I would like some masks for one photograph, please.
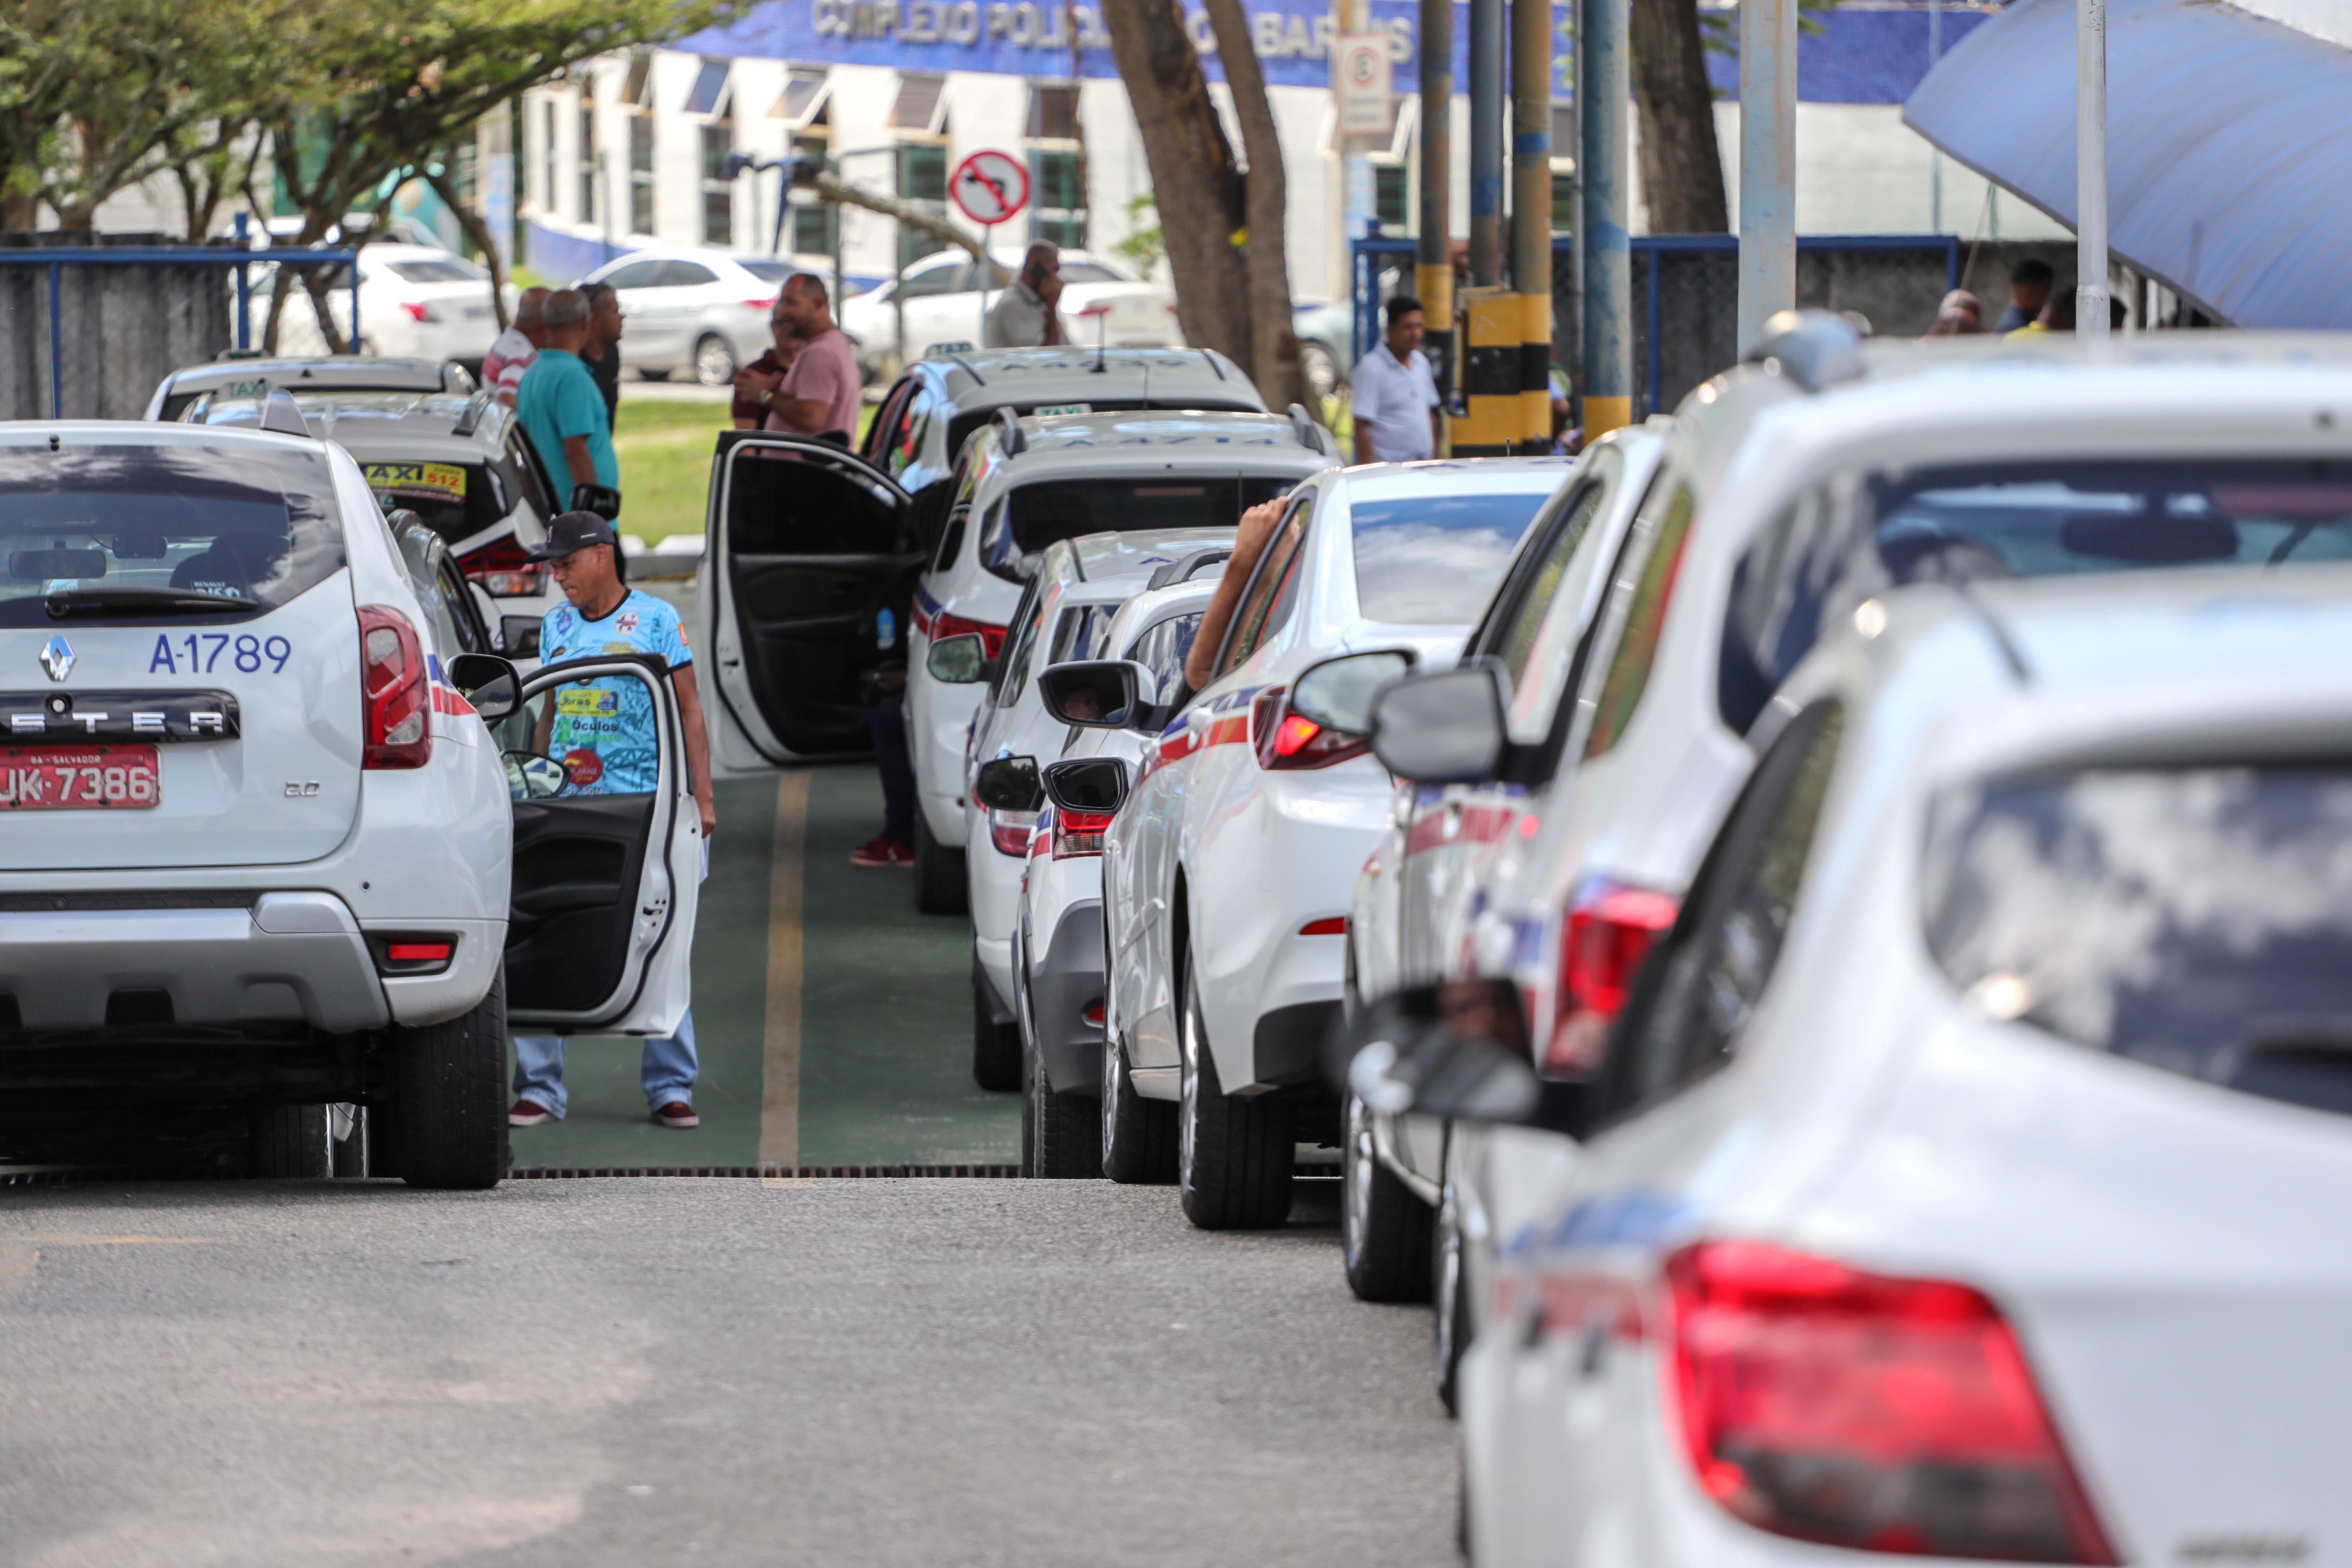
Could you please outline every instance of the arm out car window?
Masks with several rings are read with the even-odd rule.
[[[2336,760],[2243,766],[2110,767],[1987,782],[1950,792],[1934,804],[1925,849],[1922,912],[1928,948],[1946,975],[1979,1016],[2015,1020],[2074,1044],[2231,1089],[2336,1113],[2352,1112],[2352,1005],[2345,992],[2352,949],[2352,763]]]
[[[1261,642],[1276,595],[1286,585],[1301,545],[1311,500],[1304,497],[1296,502],[1267,545],[1234,614],[1226,645],[1216,673],[1221,678],[1243,663]]]
[[[1800,714],[1768,753],[1728,817],[1694,884],[1681,920],[1644,967],[1602,1063],[1596,1103],[1596,1118],[1613,1121],[1670,1098],[1727,1063],[1773,973],[1792,915],[1843,738],[1843,710],[1825,701]]]

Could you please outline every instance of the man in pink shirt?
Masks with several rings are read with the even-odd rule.
[[[738,376],[739,389],[765,410],[765,429],[837,437],[845,444],[854,444],[862,396],[859,374],[850,342],[833,322],[825,284],[817,276],[803,273],[788,279],[773,308],[772,321],[803,344],[788,370],[773,375],[749,369]]]

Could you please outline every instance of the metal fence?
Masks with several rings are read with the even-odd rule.
[[[351,286],[352,319],[358,320],[358,285],[353,251],[147,244],[52,245],[8,243],[25,237],[0,237],[0,420],[53,417],[137,418],[163,376],[184,365],[211,360],[232,348],[251,348],[254,321],[253,268],[270,264],[341,266]]]
[[[1632,241],[1634,416],[1671,410],[1696,386],[1737,361],[1738,240],[1733,235],[1636,237]],[[1803,305],[1857,311],[1883,336],[1916,336],[1925,333],[1945,292],[1958,285],[1963,264],[1964,243],[1951,236],[1801,237],[1798,243],[1798,300]],[[1412,288],[1415,251],[1411,239],[1379,238],[1356,242],[1354,260],[1354,358],[1377,340],[1379,301]],[[1554,360],[1577,381],[1580,330],[1571,240],[1557,237],[1553,250]]]

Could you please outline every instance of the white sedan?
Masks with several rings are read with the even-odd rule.
[[[601,282],[614,289],[625,321],[623,364],[651,380],[683,372],[706,387],[726,387],[741,366],[751,363],[772,346],[771,311],[784,280],[803,270],[787,258],[736,253],[706,247],[651,247],[625,253],[584,276],[580,286]]]
[[[2323,566],[2263,580],[2217,570],[1873,600],[1780,690],[1764,752],[1642,977],[1582,1100],[1538,1092],[1507,981],[1454,982],[1442,1006],[1477,1030],[1425,1031],[1402,1073],[1360,1056],[1350,1079],[1372,1100],[1536,1120],[1580,1141],[1541,1192],[1514,1187],[1485,1322],[1462,1372],[1469,1539],[1480,1564],[1853,1565],[1870,1555],[2084,1563],[2339,1561],[2352,1524],[2339,1459],[2352,1369],[2342,1324],[2352,1305],[2352,1085],[2343,977],[2352,964],[2350,574]]]
[[[884,382],[895,379],[903,365],[940,347],[982,343],[983,314],[1001,291],[998,286],[982,287],[970,255],[956,249],[928,258],[908,268],[903,276],[852,299],[838,310],[841,326],[858,345],[860,359]],[[1057,306],[1074,343],[1086,347],[1171,347],[1181,344],[1171,291],[1106,258],[1079,250],[1062,250],[1059,266],[1065,289]],[[1010,247],[993,253],[1009,276],[1019,271],[1024,250]],[[898,342],[902,295],[906,344]]]
[[[478,264],[443,249],[399,243],[366,244],[357,256],[362,352],[375,355],[478,363],[499,331],[493,309],[488,271]],[[291,290],[280,324],[278,352],[281,356],[325,354],[329,348],[307,288],[289,269],[276,268],[257,280],[253,323],[258,334],[273,291],[283,287]],[[329,310],[337,329],[348,337],[351,326],[352,288],[349,270],[338,267],[325,289]],[[509,310],[518,291],[508,286]]]

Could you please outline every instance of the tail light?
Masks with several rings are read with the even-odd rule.
[[[495,597],[535,596],[542,591],[550,570],[545,563],[532,560],[519,541],[509,535],[460,557],[457,563],[468,578],[481,584],[485,591]]]
[[[419,323],[435,323],[439,319],[429,304],[419,301],[400,301],[400,307],[413,321]]]
[[[1115,814],[1108,812],[1079,812],[1056,807],[1052,826],[1052,858],[1057,859],[1099,856],[1103,853],[1105,836]]]
[[[1685,1447],[1703,1489],[1728,1510],[1759,1529],[1814,1542],[1877,1552],[2085,1564],[2118,1563],[2047,1414],[2014,1333],[1993,1301],[1964,1284],[1875,1275],[1771,1246],[1707,1241],[1675,1253],[1665,1267],[1671,1314],[1668,1404],[1679,1413]]]
[[[414,627],[399,611],[383,605],[362,605],[358,610],[362,661],[363,769],[406,769],[425,766],[431,757],[430,692],[423,650]]]
[[[989,809],[988,823],[992,846],[1001,853],[1014,857],[1026,856],[1038,814],[1034,812],[1020,812]]]
[[[1288,710],[1286,687],[1275,686],[1260,693],[1251,706],[1251,735],[1261,768],[1268,770],[1309,770],[1330,766],[1369,752],[1369,740],[1361,735],[1328,727]]]
[[[772,298],[746,300],[740,302],[742,308],[752,311],[768,312],[772,309],[775,299]]]
[[[1308,921],[1300,927],[1298,934],[1304,936],[1334,935],[1346,935],[1348,929],[1348,919],[1343,916],[1323,918]]]
[[[1624,1006],[1635,977],[1654,940],[1673,925],[1677,910],[1676,900],[1662,893],[1596,879],[1580,888],[1562,920],[1553,1023],[1544,1047],[1544,1068],[1555,1072],[1588,1070],[1597,1064],[1609,1024]]]
[[[935,641],[963,635],[978,635],[982,638],[985,656],[991,659],[1000,657],[1008,629],[1005,626],[990,624],[943,613],[934,618],[930,633]]]

